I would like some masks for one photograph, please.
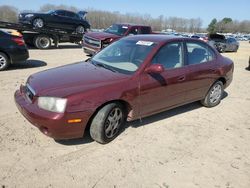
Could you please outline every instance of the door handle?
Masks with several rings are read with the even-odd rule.
[[[211,72],[215,73],[216,71],[216,69],[210,69]]]
[[[180,82],[185,80],[187,78],[185,76],[181,76],[179,77],[178,78],[179,83]]]

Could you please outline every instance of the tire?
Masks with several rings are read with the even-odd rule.
[[[206,95],[206,97],[202,100],[201,101],[201,102],[204,106],[209,108],[212,107],[216,106],[220,103],[224,92],[223,83],[220,81],[216,81],[211,87]]]
[[[75,29],[76,33],[82,34],[86,31],[85,30],[84,26],[80,25],[78,27],[77,25],[76,31]]]
[[[112,104],[108,104],[99,110],[93,119],[90,128],[90,134],[92,138],[93,139],[98,142],[102,144],[105,144],[111,141],[117,137],[121,129],[125,122],[125,113],[124,109],[122,105],[118,103],[110,103]]]
[[[36,48],[41,49],[49,49],[51,46],[51,38],[49,36],[45,35],[39,35],[35,37],[33,42]]]
[[[40,29],[44,27],[45,24],[44,23],[43,19],[39,18],[35,18],[32,22],[32,25],[35,29],[36,28]]]
[[[10,59],[6,56],[7,55],[1,52],[0,53],[0,71],[6,70],[9,66],[10,64]]]

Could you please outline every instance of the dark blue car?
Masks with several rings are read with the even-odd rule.
[[[26,45],[22,37],[23,36],[16,36],[0,30],[0,71],[7,69],[11,64],[24,61],[29,58],[29,53],[27,49]]]
[[[76,13],[70,11],[62,10],[53,10],[46,13],[23,13],[19,14],[19,23],[32,25],[35,28],[53,27],[54,28],[69,30],[73,32],[82,33],[84,33],[87,29],[91,28],[89,23],[86,19],[85,17],[87,12],[83,11]]]

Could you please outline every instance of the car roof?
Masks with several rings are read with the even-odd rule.
[[[138,24],[130,23],[115,23],[116,25],[129,26],[139,26],[143,27],[141,26],[146,27],[151,27],[147,25]]]
[[[76,14],[75,12],[67,10],[61,9],[57,9],[53,11],[61,11],[68,12]]]
[[[184,37],[178,36],[167,35],[161,34],[145,34],[141,35],[136,35],[125,37],[133,40],[137,40],[156,42],[165,42],[176,39],[186,39],[190,40],[189,39],[193,41],[197,41],[196,39],[192,39]]]

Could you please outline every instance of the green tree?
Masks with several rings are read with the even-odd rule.
[[[217,20],[215,17],[210,23],[208,26],[207,31],[210,33],[216,33],[216,30]]]

